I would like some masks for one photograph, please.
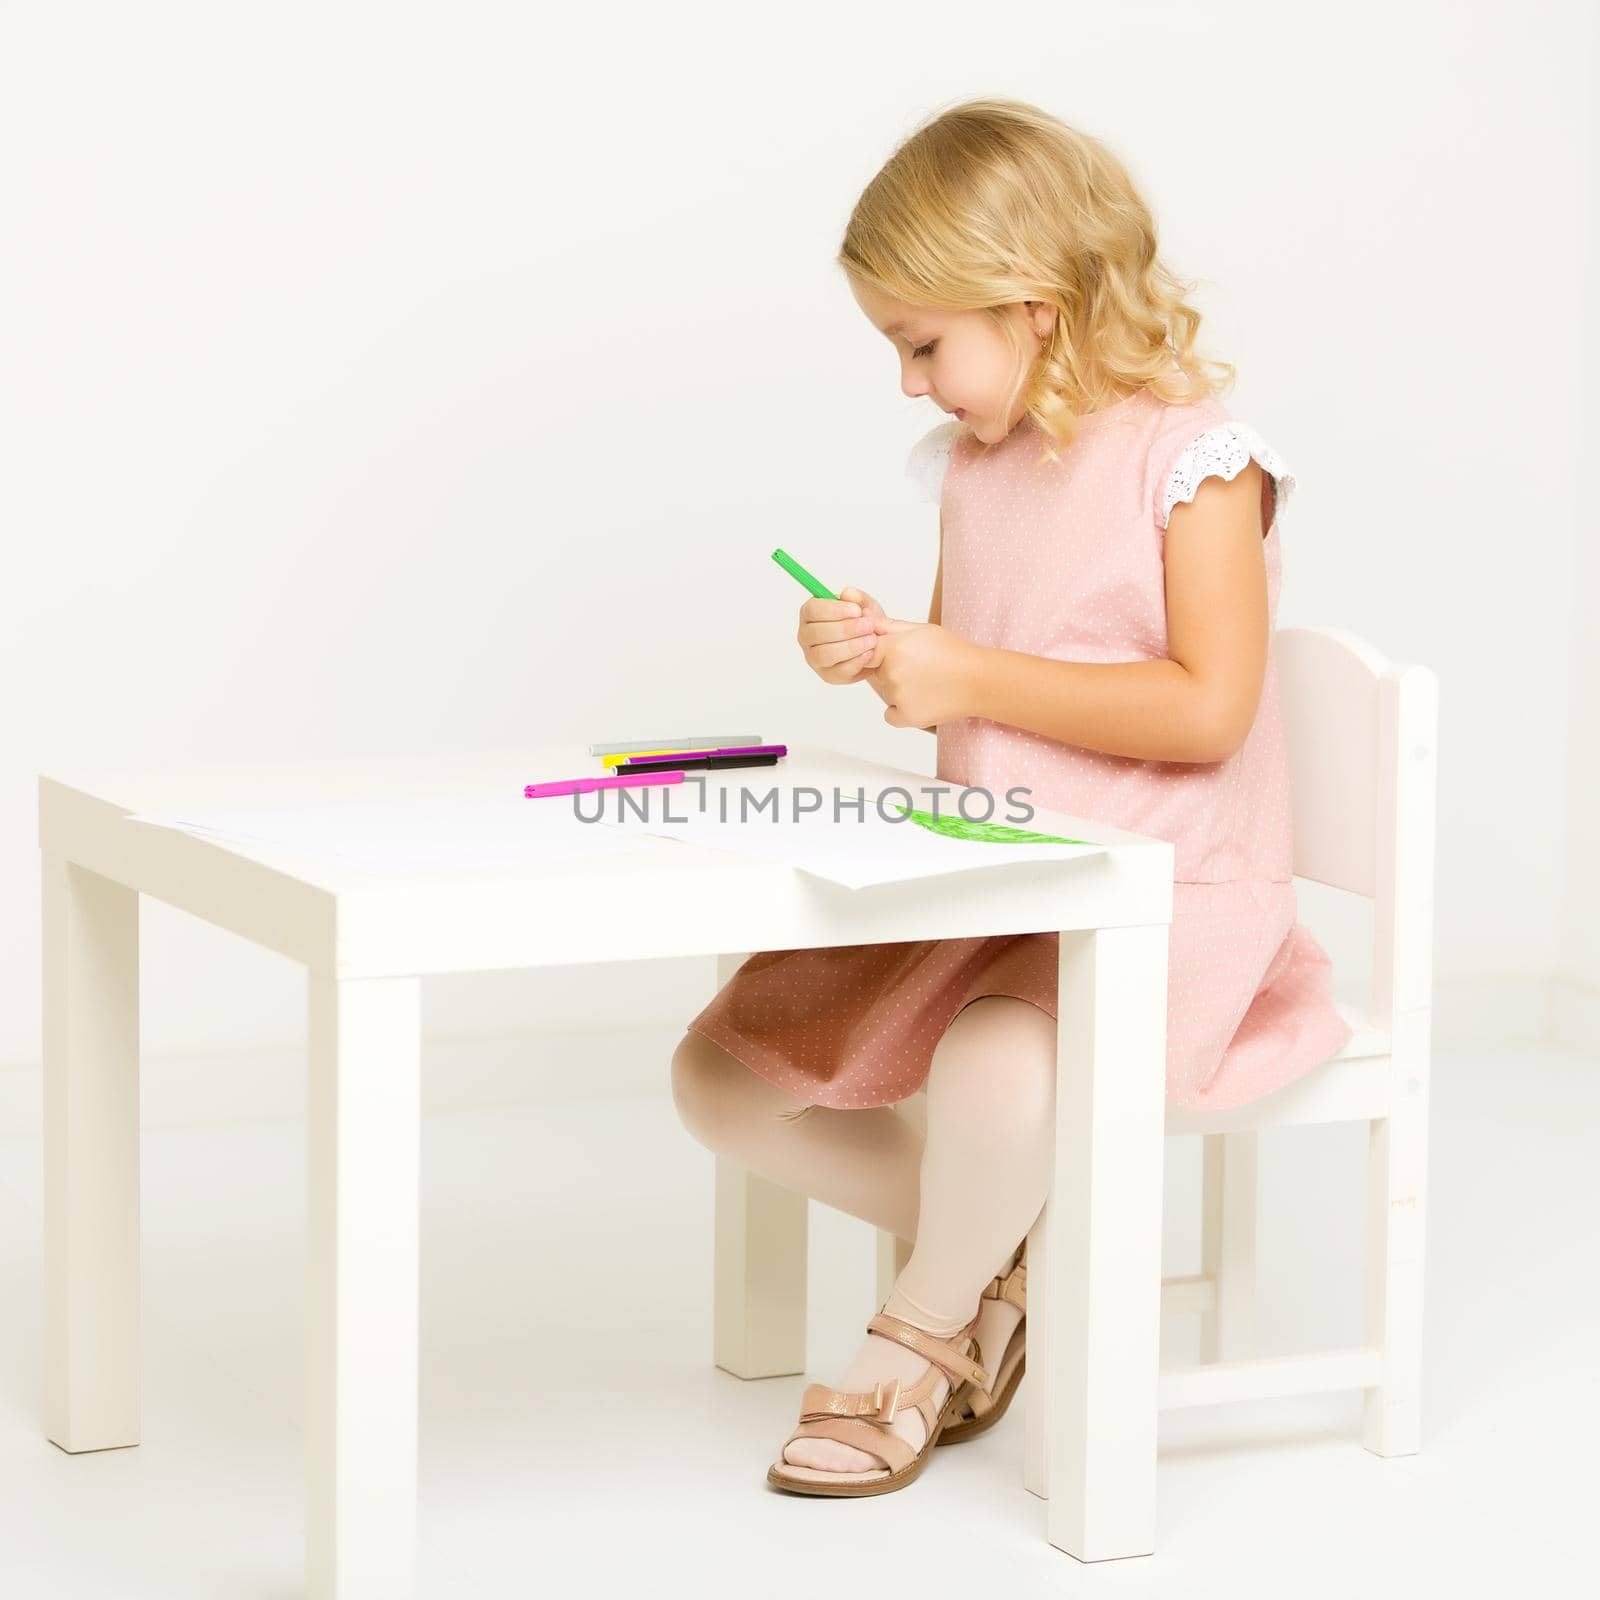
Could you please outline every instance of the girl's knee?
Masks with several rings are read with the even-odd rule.
[[[1006,994],[987,994],[969,1001],[952,1021],[963,1021],[964,1026],[1053,1036],[1057,1023],[1043,1008],[1019,997]]]
[[[718,1110],[725,1096],[729,1062],[738,1065],[730,1055],[704,1036],[693,1032],[686,1032],[675,1051],[671,1063],[670,1085],[674,1105],[681,1122],[697,1141],[710,1146],[719,1119]]]
[[[671,1062],[671,1092],[680,1121],[696,1140],[713,1151],[739,1147],[744,1141],[744,1131],[755,1121],[793,1120],[810,1108],[779,1090],[709,1038],[690,1030],[680,1041]]]
[[[1041,1115],[1053,1102],[1056,1068],[1057,1021],[1039,1006],[1010,995],[989,995],[971,1001],[958,1013],[935,1051],[929,1074],[930,1096],[959,1094],[991,1101],[996,1098],[1022,1115]]]
[[[1011,995],[985,995],[967,1003],[946,1029],[950,1047],[945,1054],[963,1059],[989,1061],[999,1058],[1023,1059],[1055,1066],[1057,1023],[1043,1008]]]

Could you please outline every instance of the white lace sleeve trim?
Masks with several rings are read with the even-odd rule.
[[[1207,430],[1192,441],[1177,460],[1167,482],[1160,511],[1160,527],[1166,529],[1172,508],[1179,502],[1192,502],[1203,478],[1216,474],[1231,482],[1253,456],[1276,484],[1275,525],[1297,483],[1293,473],[1286,463],[1252,427],[1232,420]]]
[[[907,459],[906,473],[935,504],[941,503],[942,485],[954,441],[963,425],[952,419],[933,428],[913,445]]]

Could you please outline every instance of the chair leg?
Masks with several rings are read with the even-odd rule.
[[[1362,1441],[1368,1450],[1385,1457],[1416,1453],[1420,1447],[1420,1407],[1424,1273],[1427,1112],[1426,1074],[1414,1072],[1395,1096],[1389,1116],[1372,1121],[1369,1141],[1367,1343],[1383,1352],[1382,1383],[1365,1392]]]
[[[1205,1363],[1246,1359],[1255,1354],[1256,1236],[1257,1210],[1257,1133],[1246,1131],[1203,1135],[1202,1198],[1202,1276],[1213,1281],[1214,1307],[1201,1313],[1199,1361]]]
[[[713,1359],[717,1367],[745,1379],[799,1374],[805,1371],[808,1197],[765,1180],[720,1155],[715,1160]],[[726,953],[718,956],[718,988],[727,982],[748,954]]]
[[[799,1374],[805,1370],[808,1200],[805,1195],[782,1188],[720,1156],[716,1158],[714,1280],[714,1364],[744,1379]]]

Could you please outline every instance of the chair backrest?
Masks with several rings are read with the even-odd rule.
[[[1365,639],[1335,628],[1278,628],[1274,645],[1290,776],[1295,875],[1367,896],[1374,905],[1372,1005],[1374,1023],[1392,1028],[1398,1012],[1427,1011],[1431,1003],[1436,793],[1437,675],[1422,664],[1391,661]]]

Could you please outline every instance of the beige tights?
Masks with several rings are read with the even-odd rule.
[[[926,1087],[926,1137],[894,1105],[846,1110],[808,1104],[785,1093],[700,1034],[687,1033],[673,1059],[672,1090],[680,1118],[695,1140],[772,1182],[815,1198],[915,1243],[884,1309],[941,1338],[954,1334],[971,1321],[984,1285],[1006,1265],[1034,1222],[1048,1193],[1053,1135],[1056,1023],[1044,1010],[1012,996],[983,996],[960,1010],[935,1048]],[[925,1359],[894,1341],[870,1334],[835,1387],[854,1392],[895,1376],[912,1383],[929,1367]],[[839,1473],[882,1469],[881,1458],[828,1439],[802,1439],[786,1446],[786,1461]],[[1014,1306],[988,1301],[977,1331],[983,1360],[993,1371],[1019,1318]],[[915,1449],[925,1437],[920,1414],[912,1407],[889,1424]],[[941,1382],[933,1398],[941,1405],[949,1385]]]

